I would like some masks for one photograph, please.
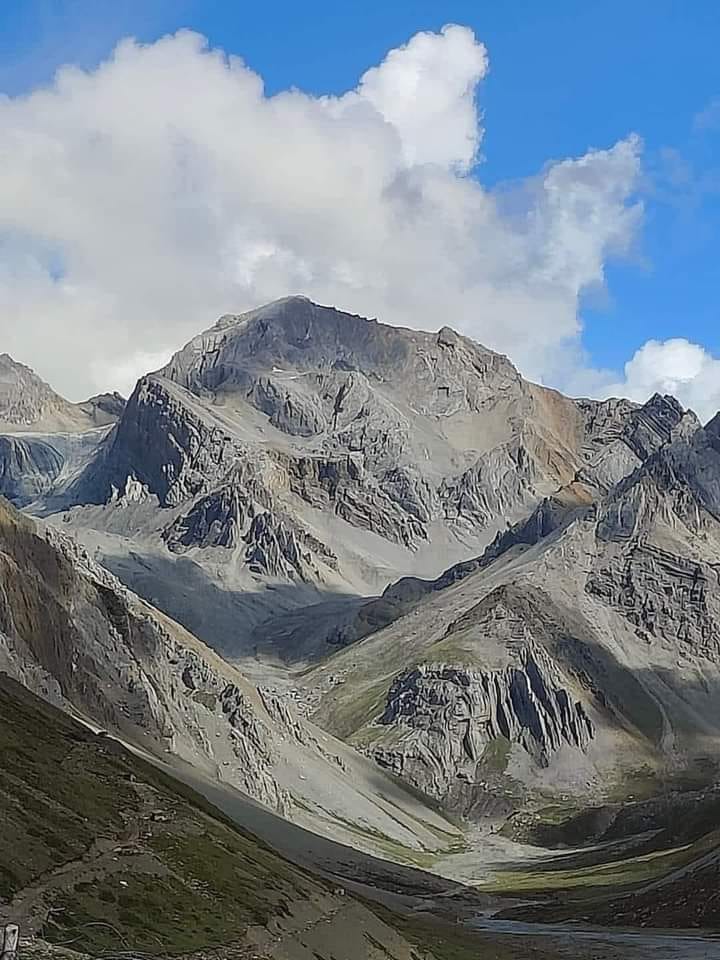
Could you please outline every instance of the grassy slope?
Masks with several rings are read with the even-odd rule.
[[[290,864],[229,821],[192,792],[103,737],[97,737],[0,674],[0,866],[0,915],[20,922],[24,932],[35,932],[46,940],[93,953],[124,947],[154,953],[182,953],[229,943],[244,943],[251,927],[262,936],[269,921],[289,941],[288,952],[277,956],[305,956],[303,942],[312,947],[313,926],[332,931],[331,916],[346,914],[348,930],[367,945],[360,956],[409,960],[416,953],[396,934],[348,897],[335,898],[323,883]],[[304,933],[293,939],[301,914]]]
[[[511,869],[497,873],[494,880],[483,888],[489,892],[536,900],[535,906],[524,908],[518,918],[545,921],[584,919],[608,926],[702,927],[720,931],[720,789],[713,787],[696,790],[677,790],[629,804],[617,804],[572,816],[539,822],[525,833],[559,845],[579,843],[581,830],[586,844],[593,834],[600,845],[559,855],[544,869]]]

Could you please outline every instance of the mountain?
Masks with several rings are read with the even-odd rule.
[[[432,581],[409,576],[389,585],[380,596],[350,611],[344,620],[336,621],[326,639],[333,644],[342,645],[355,641],[387,625],[410,610],[427,594],[444,589],[486,566],[496,557],[517,545],[531,545],[565,522],[574,512],[582,512],[592,503],[599,500],[646,459],[671,439],[684,420],[696,424],[693,414],[687,414],[673,397],[656,394],[642,406],[625,409],[620,430],[617,420],[611,420],[612,428],[598,431],[593,454],[572,480],[541,501],[527,516],[499,532],[481,556],[463,561],[449,568]]]
[[[24,506],[51,492],[56,486],[69,481],[76,471],[81,470],[109,429],[121,415],[126,401],[118,394],[103,394],[80,404],[73,404],[63,399],[29,368],[16,362],[5,353],[0,358],[0,493],[18,505]]]
[[[601,780],[629,773],[619,758],[631,754],[636,768],[670,762],[669,737],[655,743],[663,715],[635,672],[646,653],[618,651],[618,605],[601,596],[602,583],[625,576],[618,559],[611,575],[595,573],[595,594],[583,579],[599,549],[589,519],[673,445],[707,433],[672,397],[655,396],[642,407],[624,400],[573,400],[524,380],[508,360],[444,327],[436,334],[396,328],[294,297],[239,316],[226,316],[179,351],[164,369],[141,379],[114,427],[104,428],[28,507],[83,543],[96,580],[109,569],[132,590],[268,687],[291,694],[300,709],[407,781],[456,810],[485,809],[487,786],[476,770],[502,766],[497,810],[514,809],[544,784],[578,795],[601,792]],[[289,680],[287,670],[324,660],[309,676]],[[21,465],[17,472],[26,485],[33,473]],[[570,542],[574,544],[576,568],[566,561]],[[349,644],[345,657],[331,652]]]
[[[27,428],[46,421],[55,420],[59,423],[74,421],[72,405],[58,395],[29,368],[16,362],[7,354],[0,354],[0,422],[4,427]]]
[[[655,395],[646,404],[569,398],[524,380],[508,360],[445,327],[430,333],[396,328],[294,297],[239,316],[226,316],[179,351],[164,369],[141,378],[127,403],[112,393],[72,406],[7,357],[0,442],[0,488],[15,504],[0,500],[0,668],[10,703],[21,698],[11,680],[82,723],[93,770],[97,744],[169,773],[298,867],[404,913],[416,943],[446,943],[438,956],[477,956],[479,925],[492,940],[489,912],[533,894],[538,919],[561,919],[618,914],[657,924],[675,892],[709,890],[717,863],[715,816],[720,763],[720,414],[704,427],[672,397]],[[207,826],[212,845],[224,848],[212,871],[248,879],[232,844]],[[86,889],[59,913],[62,937],[79,917],[101,909]],[[407,957],[406,944],[358,913],[358,923],[392,956]],[[421,937],[425,914],[467,925],[462,933]],[[294,943],[279,958],[337,955],[342,946]],[[226,901],[205,932],[228,931]],[[176,866],[143,847],[159,877]],[[85,792],[82,765],[69,765],[68,782]],[[685,836],[666,826],[678,817],[699,823]],[[137,889],[121,912],[143,917]],[[178,882],[211,884],[193,867]],[[571,935],[555,954],[580,955]],[[587,897],[584,884],[603,886],[602,896]],[[273,862],[267,883],[283,886]],[[288,902],[302,899],[297,875]],[[682,906],[673,922],[695,915]],[[206,916],[191,896],[188,910]],[[558,854],[557,843],[579,848]]]
[[[508,360],[443,326],[437,334],[392,327],[294,296],[240,316],[226,316],[176,354],[165,369],[140,380],[116,427],[94,448],[82,470],[63,474],[36,498],[32,511],[61,518],[99,559],[130,586],[228,657],[302,663],[326,654],[337,622],[358,609],[362,596],[375,595],[400,576],[434,576],[451,564],[477,555],[507,523],[521,519],[544,498],[581,475],[602,486],[631,469],[640,456],[621,439],[637,408],[627,401],[575,401],[524,380]],[[315,623],[331,625],[318,633]]]
[[[62,398],[30,368],[12,359],[7,353],[0,354],[0,433],[30,432],[35,433],[74,432],[115,422],[124,408],[124,399],[117,393],[99,395],[79,404],[74,404]]]
[[[228,784],[288,818],[370,851],[391,843],[400,859],[442,850],[458,837],[458,830],[391,779],[379,777],[371,762],[297,716],[291,701],[266,686],[260,690],[187,631],[133,595],[71,539],[51,526],[41,527],[0,500],[0,670],[51,703],[159,759],[178,758],[210,780]]]
[[[543,793],[570,794],[592,803],[598,798],[631,794],[638,783],[658,783],[683,771],[704,769],[709,780],[717,773],[719,752],[720,626],[720,417],[702,429],[691,414],[679,418],[667,441],[604,495],[583,508],[576,505],[543,526],[537,516],[497,540],[463,577],[453,571],[423,591],[417,589],[407,611],[390,625],[337,654],[305,679],[318,697],[316,720],[365,749],[382,765],[461,812],[477,816],[489,812],[504,816]]]

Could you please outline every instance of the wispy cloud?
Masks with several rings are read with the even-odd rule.
[[[720,96],[714,98],[700,111],[695,116],[693,122],[693,127],[695,131],[703,131],[720,129]]]

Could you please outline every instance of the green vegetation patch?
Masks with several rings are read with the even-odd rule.
[[[83,855],[97,838],[117,836],[123,829],[127,816],[139,807],[140,800],[127,778],[128,768],[119,768],[118,759],[105,753],[94,735],[14,684],[10,690],[8,678],[0,677],[0,848],[0,898],[8,899],[46,872]]]

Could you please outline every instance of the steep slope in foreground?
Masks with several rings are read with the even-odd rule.
[[[367,908],[287,862],[192,793],[106,738],[97,736],[0,673],[0,821],[0,922],[18,922],[24,937],[32,937],[96,954],[110,950],[149,954],[183,954],[232,946],[232,957],[283,960],[309,960],[335,956],[350,960],[428,960]]]
[[[455,842],[458,831],[397,784],[378,775],[370,761],[295,716],[286,702],[249,684],[242,675],[183,629],[135,597],[72,542],[49,526],[44,532],[0,499],[0,668],[41,696],[160,757],[175,756],[191,763],[201,775],[226,783],[291,818],[353,845],[412,859]]]
[[[586,799],[620,791],[634,793],[633,779],[648,781],[704,762],[711,777],[720,757],[720,588],[720,417],[702,431],[692,417],[685,417],[671,439],[597,505],[570,514],[563,525],[531,545],[510,542],[485,568],[421,601],[411,613],[315,670],[308,680],[320,699],[317,716],[322,724],[358,744],[415,785],[466,812],[504,814],[541,794],[569,794]]]
[[[268,637],[269,622],[283,612],[314,604],[316,615],[326,620],[321,604],[347,596],[374,594],[399,575],[436,575],[451,563],[479,553],[501,525],[525,515],[544,496],[570,481],[616,439],[635,407],[626,401],[574,401],[524,380],[508,360],[444,327],[434,334],[391,327],[296,297],[277,302],[242,316],[227,316],[180,351],[165,369],[141,379],[118,425],[80,482],[59,487],[45,502],[45,512],[76,504],[65,518],[105,563],[134,588],[223,652],[237,658],[258,652],[294,662],[328,651],[324,640],[297,651],[293,632],[284,629]],[[626,472],[638,459],[626,448],[603,469]]]

